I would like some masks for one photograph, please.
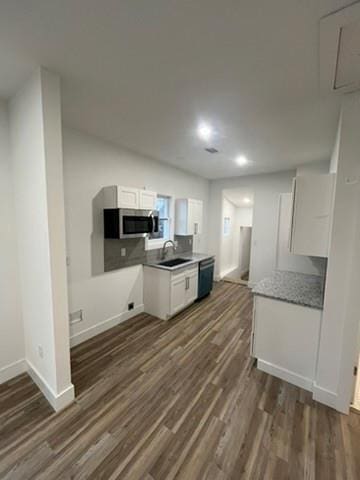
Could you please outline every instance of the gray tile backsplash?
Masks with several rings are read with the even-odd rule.
[[[134,239],[104,239],[104,271],[107,272],[114,270],[141,264],[146,263],[159,261],[161,258],[161,248],[152,250],[145,250],[145,238],[136,238]],[[192,254],[192,248],[193,240],[192,236],[175,236],[175,241],[178,241],[177,249],[175,253],[176,256],[188,254]],[[167,258],[171,258],[174,256],[172,246],[168,246],[168,251]],[[126,254],[125,256],[121,256],[121,250],[125,248]]]

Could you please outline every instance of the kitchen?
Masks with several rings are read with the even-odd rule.
[[[356,398],[360,398],[359,359],[360,212],[359,183],[360,118],[358,72],[360,1],[345,8],[341,2],[266,2],[254,3],[176,2],[85,2],[31,0],[25,5],[7,1],[1,6],[0,151],[1,264],[0,275],[0,478],[119,478],[155,480],[173,478],[227,480],[233,478],[358,478],[360,434]],[[247,229],[246,261],[240,265],[240,229]],[[229,272],[240,274],[230,283]]]

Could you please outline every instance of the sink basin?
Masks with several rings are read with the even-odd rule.
[[[159,263],[159,265],[168,267],[172,267],[180,265],[192,261],[188,259],[179,258],[175,258],[170,260],[164,261]]]

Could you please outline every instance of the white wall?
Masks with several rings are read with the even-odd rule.
[[[276,252],[277,244],[279,197],[280,193],[291,191],[292,179],[295,175],[295,171],[289,171],[272,174],[238,177],[229,179],[215,180],[210,182],[210,207],[211,215],[209,219],[209,248],[211,253],[219,256],[220,250],[220,233],[222,229],[221,221],[222,193],[224,189],[245,188],[254,193],[253,224],[250,269],[250,284],[260,280],[276,268]],[[219,262],[216,264],[216,276],[220,275]]]
[[[248,227],[252,226],[253,222],[253,208],[251,207],[238,207],[237,210],[237,218],[239,226],[243,226]]]
[[[249,225],[240,227],[239,250],[239,265],[240,275],[241,275],[249,271],[250,265],[251,245],[251,241],[252,229]]]
[[[116,184],[141,188],[145,187],[156,192],[180,198],[187,197],[204,200],[204,233],[201,239],[201,250],[206,251],[209,182],[205,180],[169,166],[135,154],[105,141],[65,128],[63,133],[67,250],[70,264],[68,270],[70,312],[83,309],[83,321],[73,325],[71,329],[72,343],[78,343],[88,338],[128,317],[127,307],[129,302],[134,302],[136,309],[130,313],[135,314],[143,309],[142,266],[136,266],[107,273],[100,273],[103,259],[103,238],[93,232],[101,232],[102,217],[101,204],[101,190],[104,186]]]
[[[73,400],[73,387],[71,383],[66,271],[62,171],[60,100],[59,78],[40,68],[10,102],[10,113],[16,217],[22,303],[22,313],[25,331],[25,354],[30,373],[56,410],[62,408]]]
[[[322,160],[324,161],[319,161],[305,164],[298,166],[296,170],[296,175],[321,174],[325,174],[329,173],[330,166],[330,162],[327,160]]]
[[[359,134],[360,116],[360,96],[357,92],[343,97],[341,120],[341,129],[339,138],[335,145],[335,152],[333,156],[333,162],[337,167],[337,173],[334,209],[324,306],[314,398],[347,413],[352,394],[354,378],[352,374],[353,367],[357,362],[357,335],[359,327],[360,295],[359,297],[360,279],[360,193],[359,189],[360,181],[360,138]]]
[[[0,249],[1,253],[0,268],[0,384],[25,370],[24,356],[25,356],[23,327],[20,303],[21,303],[16,242],[15,219],[15,212],[13,198],[13,193],[9,131],[7,108],[5,102],[0,102],[0,220]]]

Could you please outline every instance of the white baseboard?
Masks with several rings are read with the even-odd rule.
[[[144,305],[143,304],[136,306],[133,310],[127,311],[96,324],[80,332],[75,334],[70,337],[70,346],[73,347],[82,343],[87,340],[127,320],[143,312],[144,312]]]
[[[61,393],[56,394],[53,390],[48,384],[42,376],[32,364],[27,360],[28,373],[34,382],[39,388],[50,404],[55,411],[57,412],[63,409],[69,405],[73,402],[75,397],[74,388],[73,384],[71,384],[65,389]]]
[[[22,359],[17,361],[5,366],[5,367],[0,368],[0,384],[1,384],[27,371],[27,365],[25,360],[23,359]]]
[[[333,392],[321,387],[314,382],[313,389],[313,396],[314,400],[326,405],[344,413],[348,413],[349,409],[345,410],[341,409],[339,410],[338,405],[338,395],[334,392]]]
[[[312,392],[313,390],[313,380],[305,377],[283,368],[262,360],[258,359],[257,364],[258,369],[272,375],[282,379],[283,380],[293,384],[299,387]]]
[[[232,267],[220,272],[219,277],[221,279],[222,279],[230,273],[238,268],[237,266],[234,266]]]

